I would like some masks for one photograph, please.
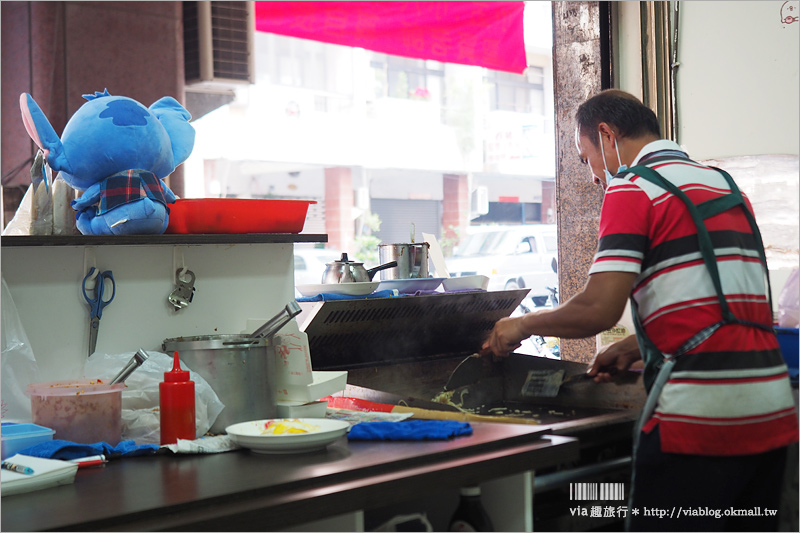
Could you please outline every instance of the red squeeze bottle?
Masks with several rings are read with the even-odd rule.
[[[195,384],[190,379],[190,373],[186,370],[181,370],[178,352],[174,352],[173,370],[164,373],[164,381],[159,384],[160,412],[160,441],[162,445],[176,443],[178,438],[190,440],[194,440],[196,436],[195,421]]]

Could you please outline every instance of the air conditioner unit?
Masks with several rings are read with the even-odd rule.
[[[484,186],[478,186],[472,192],[470,198],[470,220],[482,215],[488,214],[489,210],[489,196],[488,187]]]
[[[254,56],[253,52],[255,27],[253,2],[222,1],[202,1],[196,2],[184,1],[183,6],[184,40],[184,59],[186,88],[190,91],[213,92],[229,92],[238,86],[254,83]]]

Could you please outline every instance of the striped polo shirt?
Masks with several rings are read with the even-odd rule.
[[[798,422],[787,371],[775,334],[762,329],[735,324],[725,324],[699,346],[678,358],[672,373],[661,394],[652,419],[644,426],[646,432],[659,425],[663,452],[704,455],[735,455],[760,453],[798,441]],[[723,319],[721,308],[699,248],[696,227],[682,201],[662,188],[625,171],[611,179],[604,198],[600,221],[598,248],[589,274],[614,271],[637,273],[632,293],[646,334],[664,354],[672,354],[698,331]],[[755,238],[740,206],[705,220],[717,257],[722,288],[733,314],[740,319],[772,325],[772,314],[767,297],[767,286]],[[661,139],[644,147],[632,165],[648,165],[682,190],[695,205],[731,192],[720,172],[691,161],[675,142]],[[645,361],[645,384],[649,390],[660,361]],[[746,197],[747,209],[753,210]]]

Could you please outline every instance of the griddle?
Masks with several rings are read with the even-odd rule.
[[[465,357],[476,352],[497,321],[511,314],[527,293],[527,289],[509,291],[446,293],[371,299],[335,300],[302,304],[301,327],[308,336],[313,370],[348,370],[348,387],[361,390],[354,397],[385,403],[452,410],[452,405],[431,403],[445,388],[449,375]],[[583,421],[590,426],[601,420],[614,419],[633,420],[646,399],[641,379],[625,379],[622,383],[596,383],[592,380],[574,379],[553,398],[535,397],[522,391],[529,372],[563,371],[565,378],[585,373],[586,364],[514,353],[492,365],[492,370],[473,383],[452,391],[460,408],[475,414],[513,418],[522,417],[533,418],[546,425]]]

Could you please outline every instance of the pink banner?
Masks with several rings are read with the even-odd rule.
[[[522,73],[526,66],[523,27],[524,2],[520,1],[409,1],[274,1],[256,1],[255,5],[256,29],[260,31],[349,46],[360,47],[379,52],[400,56],[479,66],[495,70]]]

